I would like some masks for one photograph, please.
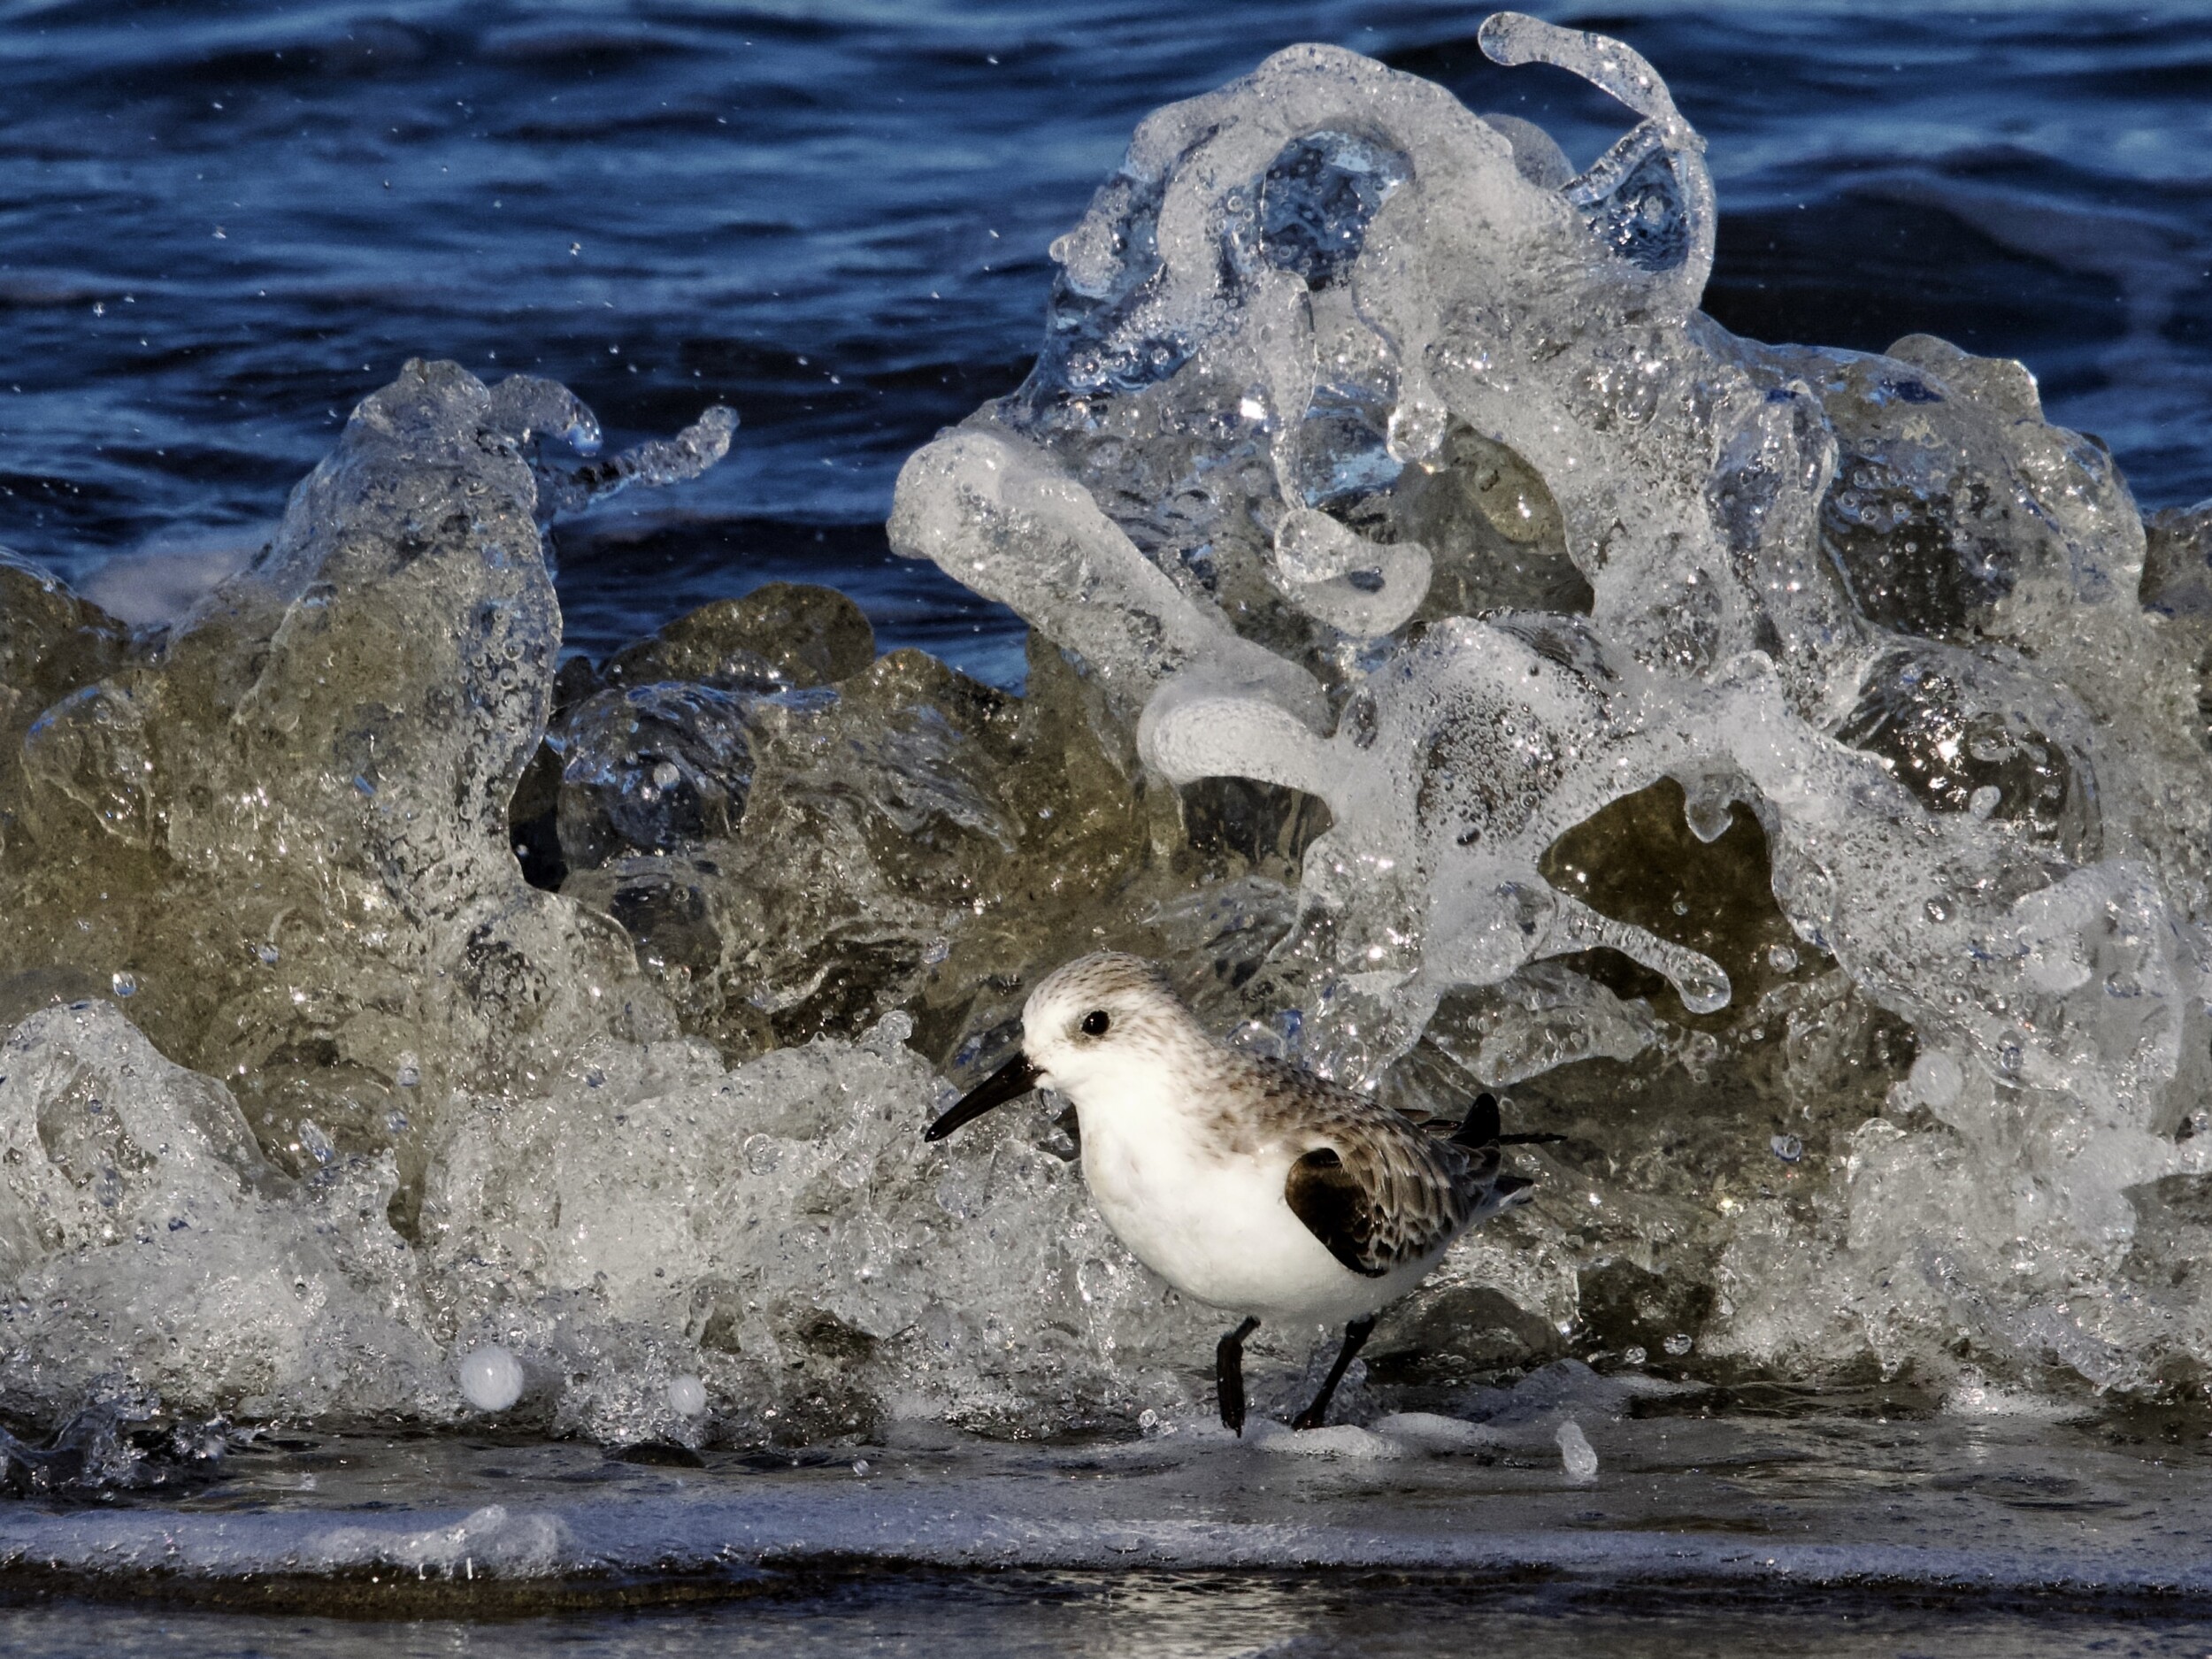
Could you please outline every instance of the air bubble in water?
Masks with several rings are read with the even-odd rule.
[[[472,1349],[459,1361],[458,1374],[461,1391],[467,1402],[480,1410],[493,1412],[506,1410],[520,1398],[525,1382],[523,1368],[514,1354],[502,1344],[488,1343]]]
[[[773,1176],[780,1165],[783,1149],[774,1138],[764,1133],[757,1133],[748,1138],[742,1148],[748,1168],[755,1176],[764,1178]]]
[[[135,975],[127,971],[113,973],[111,983],[113,993],[118,998],[127,998],[135,995],[139,987]]]
[[[707,1393],[703,1380],[695,1375],[683,1374],[671,1379],[666,1386],[666,1393],[670,1407],[680,1416],[688,1417],[701,1415],[707,1408]]]

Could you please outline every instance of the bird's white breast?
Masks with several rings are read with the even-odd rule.
[[[1293,1160],[1306,1148],[1284,1142],[1234,1148],[1223,1144],[1213,1125],[1148,1078],[1133,1078],[1102,1099],[1077,1099],[1086,1178],[1102,1217],[1136,1256],[1186,1295],[1226,1310],[1279,1320],[1343,1321],[1370,1312],[1417,1283],[1428,1264],[1370,1279],[1340,1264],[1287,1206],[1286,1184]]]

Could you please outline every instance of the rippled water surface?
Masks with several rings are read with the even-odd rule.
[[[931,433],[1019,380],[1040,334],[1050,239],[1073,224],[1145,111],[1237,75],[1286,42],[1334,41],[1446,84],[1472,105],[1538,117],[1584,162],[1626,123],[1619,110],[1563,73],[1488,65],[1473,43],[1481,6],[1279,0],[1213,8],[1125,0],[1072,5],[826,0],[816,4],[42,4],[13,0],[0,17],[0,541],[141,610],[259,535],[358,398],[413,355],[450,356],[481,373],[527,367],[574,386],[619,439],[672,429],[718,398],[745,422],[729,462],[683,496],[565,527],[562,587],[571,643],[598,653],[708,598],[803,573],[862,595],[887,643],[921,643],[1002,680],[1019,674],[1015,620],[886,552],[879,529],[899,462]],[[2212,495],[2212,452],[2199,417],[2212,373],[2212,51],[2197,7],[1883,4],[1534,7],[1621,35],[1652,58],[1710,146],[1724,217],[1709,309],[1739,333],[1873,349],[1915,330],[2029,362],[2055,419],[2101,434],[2149,506]],[[199,555],[93,574],[119,554]]]
[[[1772,1653],[1779,1643],[1804,1659],[1943,1656],[1947,1659],[2198,1659],[2212,1631],[2196,1621],[2029,1611],[1904,1611],[1815,1599],[1742,1611],[1660,1604],[1632,1610],[1575,1610],[1540,1591],[1474,1596],[1416,1586],[1378,1598],[1372,1586],[1134,1576],[1118,1581],[1020,1577],[1009,1581],[849,1583],[797,1606],[772,1602],[692,1612],[603,1615],[485,1624],[433,1619],[390,1626],[212,1613],[96,1612],[96,1638],[85,1608],[67,1605],[0,1615],[0,1640],[58,1659],[216,1654],[242,1659],[312,1650],[328,1659],[539,1655],[615,1659],[815,1659],[815,1655],[964,1654],[981,1659],[1071,1655],[1077,1659],[1315,1659],[1338,1655],[1402,1659],[1464,1654],[1471,1642],[1524,1659],[1578,1659],[1594,1652],[1624,1659],[1727,1659]]]
[[[1603,1465],[1594,1482],[1568,1482],[1540,1426],[1507,1427],[1456,1449],[1386,1453],[1387,1437],[1336,1431],[1333,1453],[1288,1455],[1305,1437],[997,1447],[938,1433],[903,1444],[637,1463],[582,1446],[449,1437],[268,1437],[234,1450],[218,1476],[155,1509],[134,1497],[40,1518],[0,1509],[0,1648],[58,1655],[547,1653],[627,1655],[932,1654],[1176,1656],[1501,1654],[1662,1659],[1796,1653],[1811,1659],[2045,1659],[2046,1655],[2200,1655],[2212,1645],[2212,1578],[2204,1566],[2201,1425],[2161,1414],[2107,1424],[1947,1417],[1701,1416],[1676,1402],[1677,1415],[1617,1419],[1586,1411]]]

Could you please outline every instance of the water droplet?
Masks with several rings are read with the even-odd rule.
[[[1701,842],[1709,844],[1717,841],[1729,830],[1733,821],[1732,807],[1727,794],[1716,792],[1691,795],[1686,800],[1686,820],[1692,832]]]
[[[135,995],[139,987],[134,974],[127,971],[115,972],[111,979],[111,987],[114,995],[119,998],[127,998]]]
[[[1694,1345],[1692,1337],[1686,1333],[1678,1333],[1667,1337],[1663,1345],[1667,1356],[1680,1357],[1689,1354]]]
[[[1686,1008],[1694,1014],[1710,1014],[1726,1006],[1732,999],[1732,990],[1726,975],[1716,970],[1710,972],[1686,969],[1677,979],[1677,987]]]

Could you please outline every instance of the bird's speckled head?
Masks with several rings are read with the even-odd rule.
[[[1069,1096],[1084,1117],[1107,1103],[1158,1097],[1164,1078],[1202,1076],[1221,1053],[1153,964],[1126,954],[1105,952],[1087,956],[1063,966],[1041,981],[1024,1007],[1022,1050],[934,1120],[925,1137],[936,1141],[1001,1104],[1047,1086]]]
[[[1156,965],[1138,956],[1102,951],[1067,964],[1039,982],[1024,1008],[1022,1049],[1039,1074],[1040,1081],[1075,1099],[1079,1106],[1113,1087],[1132,1071],[1156,1069],[1166,1061],[1211,1048],[1210,1040]]]

